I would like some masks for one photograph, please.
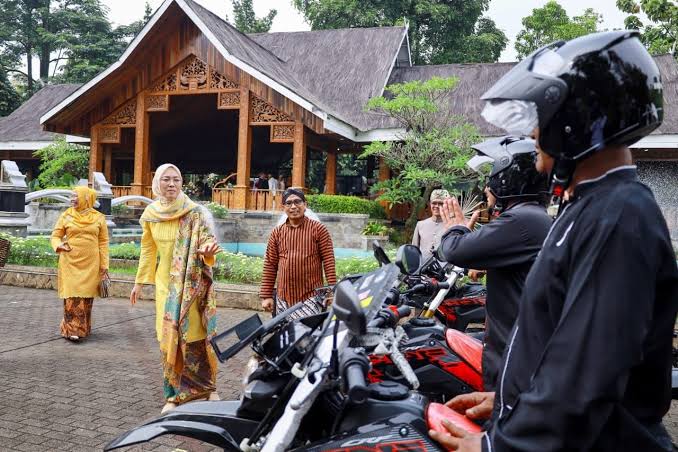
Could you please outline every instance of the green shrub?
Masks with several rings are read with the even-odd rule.
[[[264,258],[248,256],[240,253],[233,253],[225,252],[217,255],[217,263],[214,269],[215,278],[237,283],[248,284],[256,284],[260,283],[263,270],[263,266]]]
[[[204,205],[210,211],[214,218],[219,219],[224,219],[228,217],[228,209],[220,204],[210,202]]]
[[[129,214],[131,211],[130,207],[129,207],[125,204],[117,204],[111,208],[112,215],[117,216],[121,216]]]
[[[362,233],[363,235],[374,236],[385,236],[389,234],[390,230],[387,226],[381,223],[377,222],[368,222],[368,224],[363,228]]]
[[[378,202],[353,196],[335,195],[310,195],[306,196],[309,208],[316,212],[327,213],[365,214],[375,219],[382,219],[386,218],[386,213],[384,209]]]
[[[124,243],[112,245],[109,248],[109,258],[119,259],[138,260],[140,256],[140,249],[139,245],[133,242],[127,242],[129,243]]]
[[[74,185],[79,178],[86,178],[88,174],[89,160],[89,151],[88,147],[70,143],[69,144],[63,136],[56,139],[53,143],[46,147],[34,152],[34,155],[40,158],[40,173],[38,180],[41,187],[48,188],[59,185]]]
[[[25,238],[15,237],[9,234],[4,233],[0,233],[0,237],[9,240],[11,243],[10,253],[8,257],[7,263],[19,265],[44,266],[52,267],[56,266],[58,258],[57,254],[52,250],[49,239],[45,237],[31,238]]]
[[[404,228],[391,228],[389,231],[389,242],[395,246],[398,247],[402,245],[411,243],[412,236],[408,234]]]

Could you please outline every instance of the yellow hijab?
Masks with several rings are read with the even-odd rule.
[[[169,164],[162,164],[156,171],[152,183],[152,189],[155,196],[159,199],[148,205],[141,216],[140,221],[155,222],[160,222],[176,220],[182,217],[195,208],[198,205],[182,192],[180,192],[176,199],[172,202],[168,202],[161,197],[159,181],[168,169],[174,169],[181,177],[181,172],[175,165]]]
[[[71,221],[77,226],[83,227],[94,223],[99,220],[100,213],[93,208],[97,197],[97,192],[94,190],[85,186],[78,186],[73,188],[78,200],[78,204],[77,208],[71,207],[64,212],[65,217],[70,217]]]

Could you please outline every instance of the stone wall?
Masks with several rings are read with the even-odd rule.
[[[639,178],[642,182],[650,187],[665,218],[670,232],[672,241],[675,249],[678,250],[678,161],[637,161],[636,164],[638,168]]]
[[[62,212],[63,212],[70,206],[61,203],[57,204],[47,204],[35,202],[31,202],[26,207],[26,213],[28,213],[30,222],[29,231],[43,231],[52,230]]]
[[[215,220],[217,237],[220,242],[266,243],[272,230],[278,223],[281,215],[277,212],[231,212],[228,219],[222,220]],[[320,213],[318,215],[323,224],[327,227],[332,237],[335,248],[361,248],[361,232],[369,220],[368,215],[358,214],[326,214]]]

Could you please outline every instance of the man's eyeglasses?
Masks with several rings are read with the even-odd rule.
[[[296,206],[301,206],[304,202],[304,201],[300,199],[296,199],[294,200],[290,200],[283,203],[283,205],[287,207]]]

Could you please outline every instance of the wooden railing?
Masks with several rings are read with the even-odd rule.
[[[214,188],[212,191],[212,202],[219,204],[229,209],[234,208],[235,204],[235,193],[233,188]]]
[[[266,211],[280,209],[281,205],[282,192],[280,190],[273,192],[269,190],[251,190],[248,205],[248,210]]]
[[[250,194],[248,203],[247,210],[263,211],[280,209],[282,192],[279,190],[275,192],[268,190],[250,190]],[[225,207],[230,209],[235,208],[235,190],[232,188],[214,188],[212,191],[212,201]]]
[[[116,198],[123,196],[127,196],[132,194],[132,187],[130,186],[112,186],[111,188],[113,193],[113,197]]]
[[[152,189],[150,186],[146,186],[148,187],[144,187],[143,192],[143,196],[147,197],[148,198],[153,199],[155,198],[153,194]]]

